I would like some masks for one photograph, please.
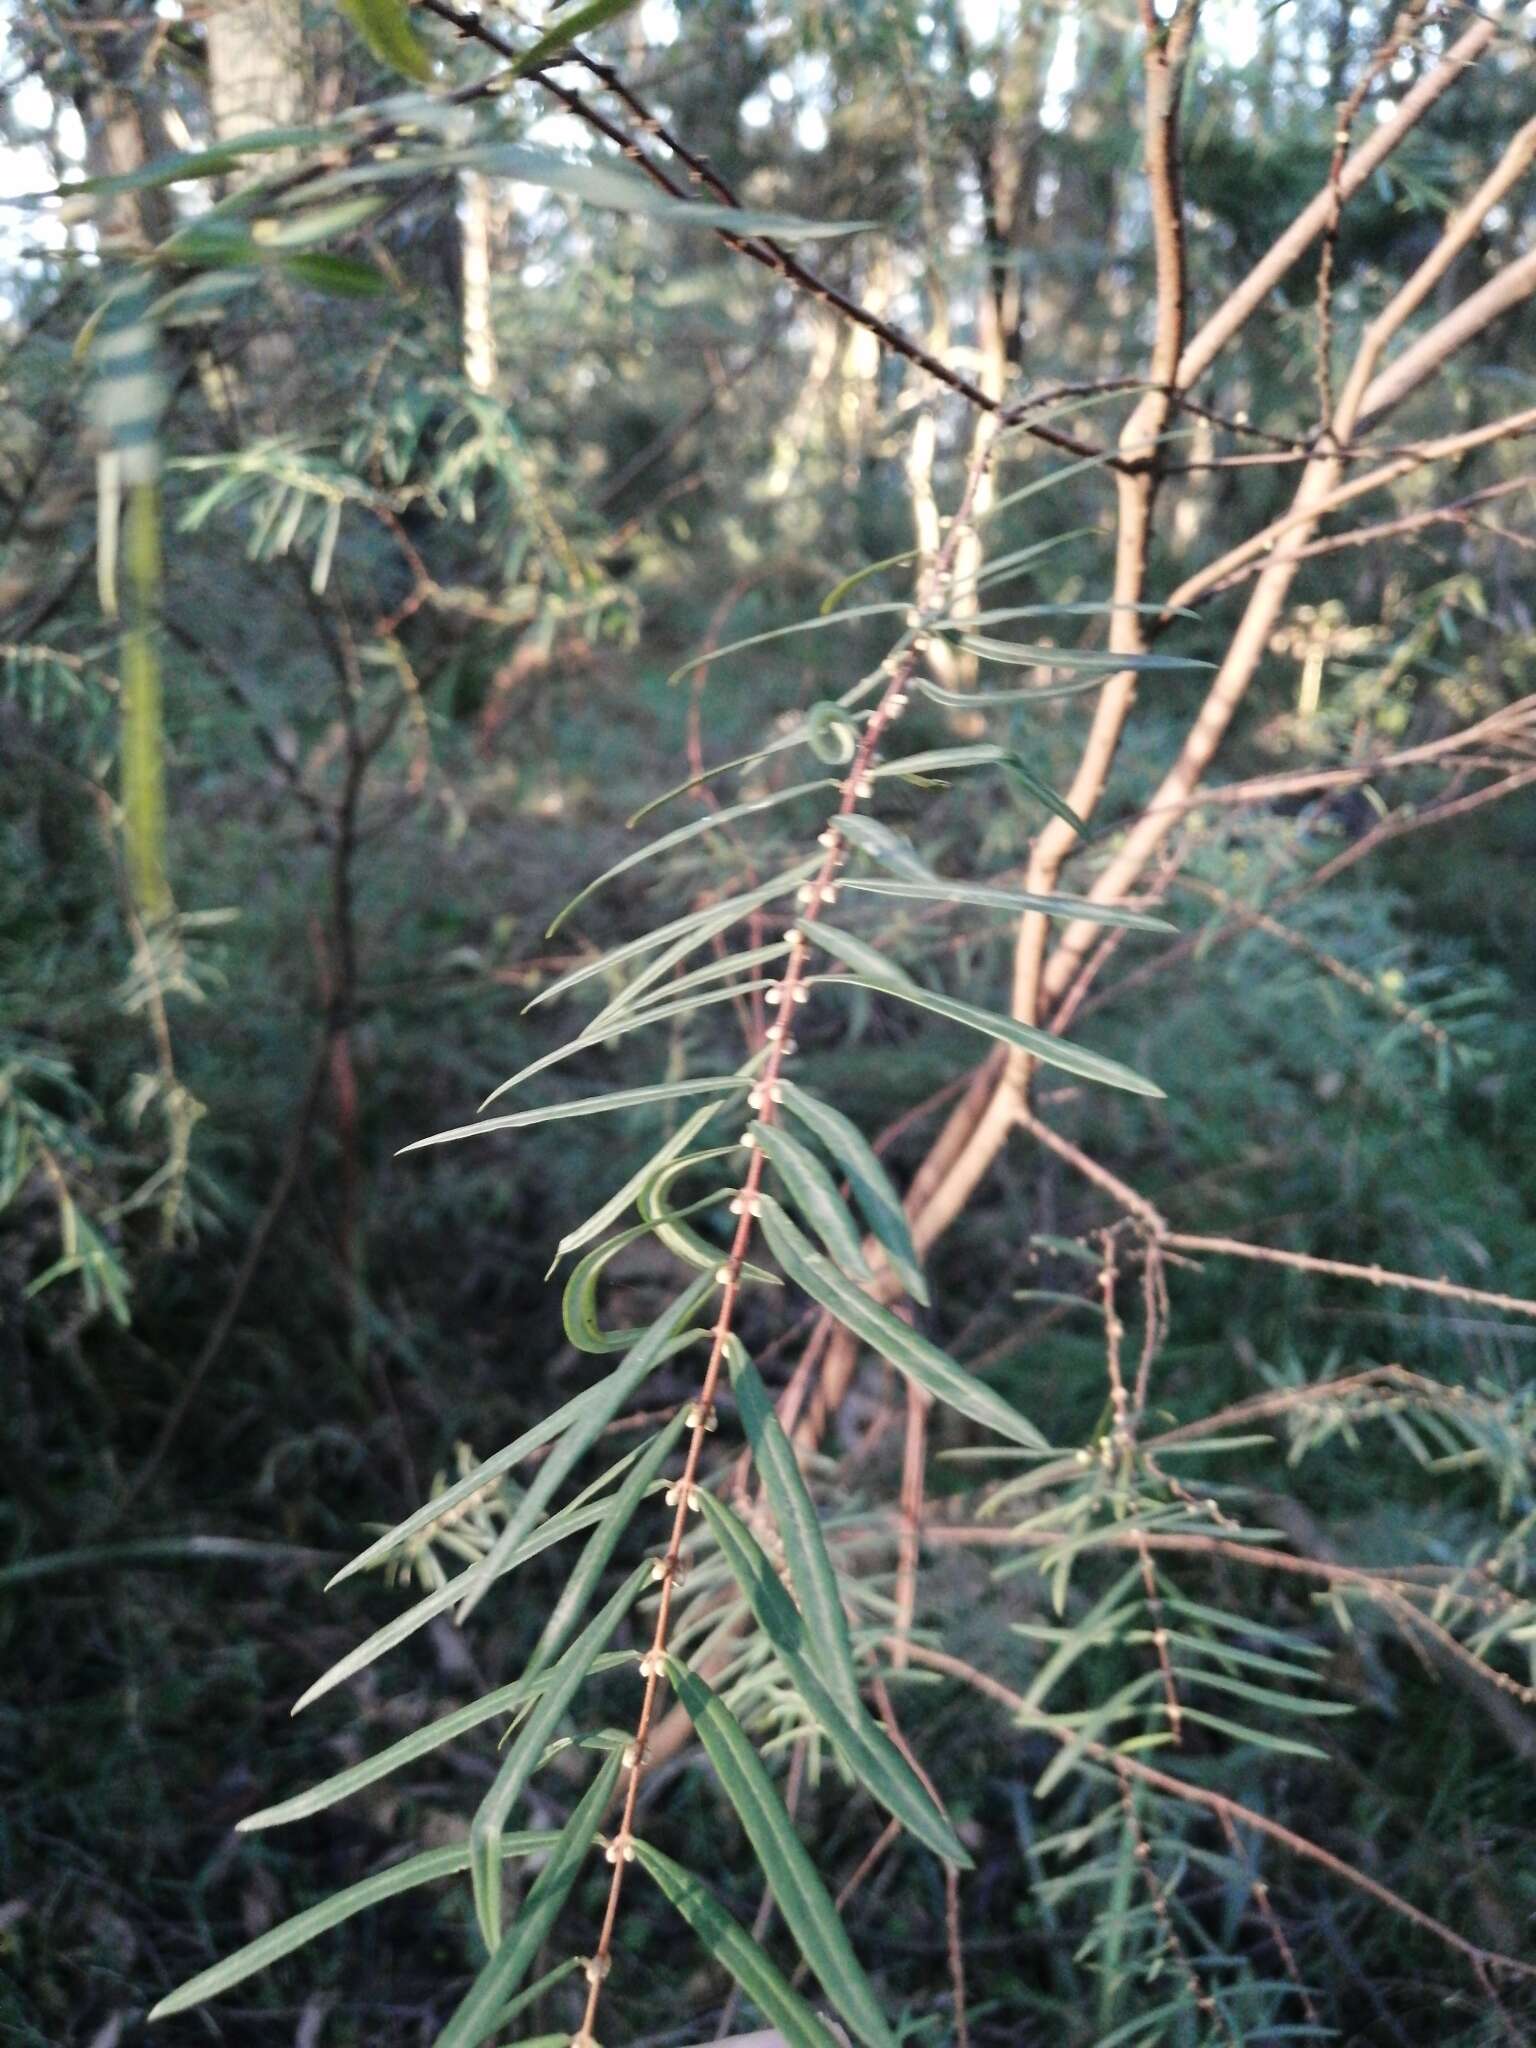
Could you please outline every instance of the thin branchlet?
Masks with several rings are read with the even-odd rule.
[[[634,1819],[662,1689],[682,1554],[717,1393],[735,1323],[744,1266],[752,1241],[765,1163],[763,1148],[753,1145],[734,1205],[738,1218],[730,1249],[719,1271],[720,1301],[705,1371],[691,1406],[692,1417],[682,1474],[668,1495],[674,1512],[666,1548],[654,1569],[661,1588],[651,1643],[640,1665],[645,1685],[635,1730],[626,1754],[627,1774],[619,1822],[606,1850],[613,1871],[599,1937],[589,1970],[586,2008],[577,2041],[593,2042],[603,1985],[609,1973],[626,1874],[633,1853]],[[838,803],[819,839],[824,855],[815,877],[806,885],[796,929],[800,933],[777,991],[777,1022],[767,1027],[762,1068],[748,1104],[761,1123],[772,1126],[778,1119],[778,1083],[791,1047],[795,1014],[808,998],[808,937],[834,893],[848,845],[838,826],[873,792],[869,777],[885,733],[906,708],[907,692],[919,655],[912,644],[886,662],[884,684],[842,781]],[[918,608],[924,626],[941,616],[951,569],[995,443],[986,435],[973,458],[958,509],[926,577]]]

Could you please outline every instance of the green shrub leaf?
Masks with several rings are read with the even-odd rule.
[[[907,985],[899,986],[888,980],[870,980],[851,975],[841,978],[844,985],[867,987],[877,993],[892,994],[1002,1042],[1030,1052],[1041,1063],[1138,1095],[1162,1099],[1164,1091],[1131,1069],[1104,1055],[1093,1053],[1055,1035],[953,999]],[[835,987],[839,977],[819,977]]]
[[[848,1280],[831,1260],[816,1252],[773,1197],[760,1196],[760,1212],[767,1241],[789,1277],[855,1335],[940,1402],[1011,1441],[1033,1450],[1048,1449],[1046,1441],[1032,1423],[983,1383]]]
[[[894,2038],[828,1894],[754,1748],[732,1714],[703,1678],[668,1658],[669,1680],[689,1715],[718,1778],[745,1831],[770,1890],[801,1953],[840,2016],[868,2048],[895,2048]]]
[[[622,1763],[622,1750],[611,1751],[557,1838],[551,1856],[532,1885],[515,1920],[480,1971],[463,2000],[436,2039],[435,2048],[475,2048],[507,2020],[507,2002],[517,1993],[572,1889],[595,1838],[605,1810],[614,1793]],[[494,1875],[499,1889],[499,1861]]]
[[[501,1941],[501,1843],[506,1820],[540,1761],[565,1712],[615,1628],[651,1577],[651,1565],[641,1563],[564,1653],[550,1675],[550,1681],[510,1745],[493,1784],[478,1807],[471,1823],[469,1863],[477,1918],[488,1949],[494,1953]]]
[[[635,1842],[637,1860],[706,1947],[769,2022],[780,2031],[791,2048],[837,2048],[834,2039],[809,2006],[793,1991],[756,1941],[729,1916],[702,1880],[645,1842]]]

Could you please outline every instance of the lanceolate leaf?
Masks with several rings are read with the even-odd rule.
[[[689,1411],[683,1407],[649,1444],[608,1503],[606,1514],[583,1550],[581,1558],[551,1610],[528,1664],[528,1675],[541,1673],[558,1653],[599,1583],[618,1543],[631,1522],[637,1508],[683,1431]]]
[[[1000,909],[1015,915],[1030,911],[1065,919],[1154,932],[1169,932],[1176,929],[1166,921],[1151,915],[1099,903],[1089,898],[1036,894],[985,885],[951,881],[930,876],[892,881],[849,877],[844,885],[852,891],[924,901]]]
[[[622,1765],[622,1750],[611,1750],[555,1843],[553,1853],[533,1884],[514,1923],[477,1976],[468,1993],[436,2039],[435,2048],[474,2048],[505,2022],[507,2002],[515,1995],[549,1934],[579,1874],[615,1788]]]
[[[560,1659],[546,1688],[509,1747],[493,1785],[475,1813],[470,1830],[470,1869],[477,1916],[488,1949],[495,1952],[501,1940],[501,1843],[506,1821],[526,1786],[566,1710],[616,1626],[650,1578],[651,1568],[648,1560],[641,1563]]]
[[[600,1235],[630,1207],[661,1168],[687,1150],[725,1106],[723,1101],[715,1101],[694,1112],[632,1176],[589,1218],[562,1238],[557,1248],[556,1260],[581,1247]],[[745,1090],[747,1083],[744,1069],[740,1083]]]
[[[1098,673],[1079,677],[1071,682],[1006,689],[951,690],[920,674],[914,677],[914,686],[930,700],[947,708],[968,710],[1021,703],[1045,703],[1083,694],[1101,688],[1110,679],[1106,673]]]
[[[877,616],[911,611],[910,604],[900,601],[889,601],[855,607],[827,616],[819,616],[799,621],[708,650],[684,663],[670,674],[667,681],[674,684],[699,667],[716,663],[737,652],[792,636]]]
[[[863,1712],[850,1634],[832,1560],[827,1549],[820,1520],[795,1453],[759,1374],[738,1338],[732,1337],[727,1342],[727,1359],[741,1421],[774,1518],[805,1627],[805,1650],[838,1706],[852,1718]]]
[[[753,1747],[733,1715],[702,1678],[668,1658],[669,1677],[698,1734],[718,1778],[747,1835],[768,1886],[801,1953],[841,2017],[868,2048],[895,2048],[894,2039],[829,1897]]]
[[[818,1159],[784,1129],[755,1120],[749,1128],[751,1136],[779,1175],[796,1208],[816,1232],[840,1268],[854,1279],[872,1278],[861,1249],[859,1233],[828,1173]]]
[[[711,1159],[739,1155],[738,1146],[732,1145],[677,1159],[664,1166],[639,1193],[638,1204],[647,1226],[664,1246],[686,1262],[702,1270],[717,1270],[724,1254],[721,1247],[689,1229],[679,1218],[694,1211],[669,1212],[667,1205],[671,1183],[683,1173]],[[739,1271],[742,1278],[779,1288],[783,1283],[778,1275],[744,1260]],[[695,1207],[728,1204],[739,1192],[735,1185],[717,1189]]]
[[[481,1106],[481,1110],[537,1074],[583,1051],[607,1044],[634,1031],[691,1014],[703,1008],[742,997],[770,987],[769,980],[747,979],[722,989],[704,989],[672,1001],[657,1002],[624,1015],[611,1023],[591,1026],[580,1035],[530,1063],[494,1089]]]
[[[1004,765],[1004,772],[1018,787],[1044,805],[1046,809],[1066,823],[1081,837],[1088,828],[1077,812],[1047,783],[1037,776],[1015,756],[1011,756]]]
[[[238,1832],[254,1832],[291,1823],[326,1809],[490,1720],[523,1708],[547,1688],[549,1678],[531,1666],[519,1680],[498,1689],[437,1720],[366,1759],[288,1799],[250,1815],[235,1824]],[[594,1672],[633,1663],[631,1654],[619,1651],[594,1660]]]
[[[693,1283],[668,1308],[620,1365],[596,1385],[581,1392],[389,1531],[377,1539],[331,1579],[330,1586],[380,1562],[401,1545],[537,1450],[572,1428],[585,1429],[595,1416],[597,1430],[615,1415],[646,1374],[675,1351],[695,1341],[698,1333],[682,1329],[712,1292],[713,1280],[701,1278]]]
[[[489,1584],[482,1565],[473,1565],[393,1618],[329,1667],[296,1701],[292,1711],[297,1714],[337,1687],[350,1680],[434,1619],[472,1594],[481,1595]],[[601,1505],[574,1504],[520,1539],[498,1562],[495,1578],[600,1518]]]
[[[766,1240],[789,1277],[848,1329],[936,1399],[1013,1442],[1038,1451],[1049,1447],[1037,1428],[996,1393],[848,1280],[830,1260],[815,1251],[776,1200],[760,1195],[759,1206]]]
[[[996,765],[1011,761],[1014,757],[1010,749],[995,743],[978,742],[950,747],[929,749],[883,762],[870,771],[873,779],[893,777],[920,777],[956,768]]]
[[[638,1840],[635,1845],[638,1861],[705,1946],[792,2048],[837,2048],[832,2036],[808,2005],[790,1987],[756,1941],[730,1917],[702,1881],[649,1844]]]
[[[274,1928],[219,1963],[202,1972],[160,2001],[147,2016],[152,2021],[176,2015],[224,1992],[363,1910],[421,1885],[465,1871],[469,1863],[468,1844],[458,1844],[424,1853],[374,1874]],[[504,1858],[526,1856],[552,1847],[560,1837],[550,1830],[504,1836],[499,1847]]]
[[[736,1077],[702,1077],[623,1090],[596,1096],[581,1097],[536,1109],[509,1114],[439,1133],[401,1148],[396,1156],[505,1129],[519,1128],[579,1116],[611,1112],[685,1098],[699,1094],[735,1092],[742,1084]]]
[[[880,983],[888,989],[918,991],[921,987],[901,967],[864,941],[838,927],[819,919],[799,928],[804,936],[858,975]]]
[[[341,0],[342,6],[375,56],[395,70],[422,83],[430,82],[433,74],[431,60],[411,25],[406,0]]]
[[[637,0],[585,0],[585,4],[576,6],[559,16],[556,26],[543,35],[522,55],[514,69],[514,75],[525,75],[550,61],[559,52],[566,49],[577,36],[591,32],[637,4]]]
[[[589,897],[619,875],[650,859],[703,835],[818,790],[835,787],[830,778],[821,778],[707,813],[649,843],[622,859],[586,885],[566,906],[548,927],[547,935],[553,935],[573,912]]]
[[[1212,664],[1186,657],[1148,653],[1113,653],[1012,642],[985,635],[961,632],[960,643],[965,650],[1006,665],[1041,667],[1110,675],[1126,672],[1156,672],[1210,668]]]
[[[663,1356],[680,1319],[687,1320],[715,1285],[713,1273],[702,1275],[635,1343],[619,1368],[602,1382],[603,1394],[564,1433],[540,1467],[485,1558],[476,1582],[468,1587],[457,1613],[461,1623],[473,1610],[518,1544],[576,1463],[641,1385]]]
[[[645,1334],[641,1327],[604,1332],[597,1319],[598,1284],[608,1261],[637,1241],[657,1233],[655,1219],[647,1218],[585,1255],[572,1270],[562,1297],[562,1318],[567,1339],[580,1351],[594,1355],[626,1350]],[[677,1212],[671,1212],[669,1220],[675,1220],[716,1205],[731,1191],[717,1191]],[[716,1252],[710,1263],[717,1266],[720,1254]]]
[[[684,943],[679,958],[774,898],[791,892],[820,865],[819,855],[794,866],[759,887],[690,912],[658,928],[580,964],[539,992],[526,1006],[530,1010],[559,997],[599,975],[609,973],[676,941]]]
[[[638,996],[631,996],[627,991],[593,1019],[583,1036],[595,1035],[611,1014],[668,1003],[697,988],[734,977],[745,977],[750,970],[781,961],[790,949],[786,941],[776,940],[765,945],[728,953]]]
[[[814,1670],[805,1652],[805,1627],[801,1617],[752,1534],[729,1508],[705,1491],[700,1493],[701,1508],[729,1567],[799,1695],[853,1777],[919,1840],[942,1858],[964,1869],[972,1861],[925,1787],[885,1733],[861,1710],[849,1715],[840,1707]]]
[[[840,979],[847,985],[866,987],[877,993],[899,994],[903,999],[1000,1041],[1027,1051],[1043,1064],[1140,1095],[1161,1099],[1165,1091],[1119,1062],[1087,1050],[1049,1033],[922,989],[852,976],[818,978],[835,987]]]
[[[779,1084],[783,1105],[820,1140],[846,1177],[867,1226],[885,1251],[905,1291],[923,1306],[929,1304],[929,1293],[912,1240],[901,1200],[883,1165],[855,1124],[845,1115],[800,1085],[782,1079]]]
[[[876,819],[858,813],[839,818],[837,827],[850,843],[897,874],[921,883],[937,882],[937,878],[931,868],[917,853],[910,841]]]

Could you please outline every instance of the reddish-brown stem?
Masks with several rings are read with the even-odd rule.
[[[634,1820],[665,1671],[673,1604],[705,1440],[714,1420],[714,1403],[733,1330],[742,1272],[752,1237],[765,1160],[762,1148],[753,1144],[735,1206],[738,1218],[730,1250],[719,1271],[721,1297],[702,1383],[694,1403],[682,1474],[667,1496],[675,1509],[666,1549],[655,1567],[661,1588],[650,1648],[640,1664],[645,1686],[635,1732],[627,1754],[627,1779],[619,1823],[607,1849],[612,1875],[597,1947],[589,1962],[586,2010],[572,2048],[591,2048],[602,1987],[609,1970],[626,1871],[633,1854]],[[835,879],[847,849],[837,821],[849,816],[871,791],[868,776],[885,733],[906,707],[906,688],[917,658],[911,644],[885,664],[885,684],[866,724],[842,784],[839,803],[820,839],[824,852],[816,877],[804,888],[799,933],[779,988],[778,1021],[769,1031],[764,1062],[748,1104],[765,1124],[776,1120],[778,1079],[792,1046],[791,1027],[797,1010],[808,998],[808,933],[837,892]],[[926,621],[936,615],[991,450],[984,438],[973,461],[959,506],[926,583],[922,612]]]

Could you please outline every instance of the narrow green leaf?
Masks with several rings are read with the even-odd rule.
[[[776,1200],[760,1195],[759,1211],[767,1241],[788,1276],[850,1331],[936,1399],[1013,1442],[1034,1450],[1048,1449],[1045,1438],[1022,1414],[918,1333],[850,1282],[830,1260],[815,1251]]]
[[[586,0],[561,16],[557,25],[539,38],[519,59],[512,76],[524,76],[550,62],[560,52],[566,50],[576,37],[596,29],[637,4],[637,0]]]
[[[896,1746],[862,1709],[850,1715],[840,1707],[805,1655],[805,1623],[754,1537],[732,1510],[705,1491],[700,1492],[701,1509],[733,1575],[805,1706],[826,1735],[851,1775],[919,1840],[941,1858],[965,1869],[972,1861],[939,1808]]]
[[[490,1720],[513,1712],[543,1692],[550,1681],[547,1675],[531,1666],[521,1678],[490,1693],[408,1735],[369,1758],[285,1800],[250,1815],[236,1823],[236,1832],[251,1833],[287,1824],[323,1811]],[[594,1672],[634,1663],[631,1653],[620,1651],[594,1661]]]
[[[301,251],[279,257],[279,268],[296,283],[340,297],[378,297],[392,290],[389,281],[377,267],[363,258],[341,253],[321,251]]]
[[[562,1295],[562,1320],[567,1338],[577,1350],[593,1356],[628,1349],[645,1334],[643,1326],[613,1331],[603,1331],[597,1316],[598,1285],[608,1261],[637,1241],[656,1233],[657,1219],[649,1217],[589,1252],[572,1270]],[[733,1190],[719,1190],[670,1215],[672,1221],[716,1205]],[[709,1263],[718,1266],[720,1255],[717,1249]]]
[[[657,1002],[624,1014],[603,1026],[594,1024],[574,1038],[528,1064],[495,1088],[480,1106],[482,1112],[487,1106],[529,1079],[584,1050],[608,1044],[635,1031],[685,1016],[707,1007],[766,989],[772,983],[763,979],[749,979],[723,989],[705,989],[671,1001]]]
[[[998,1040],[1030,1052],[1040,1063],[1140,1095],[1162,1099],[1165,1091],[1121,1063],[1024,1024],[924,990],[852,976],[816,978],[827,986],[863,986],[877,993],[896,994],[910,1002]]]
[[[329,1667],[300,1696],[291,1710],[295,1716],[331,1691],[360,1673],[438,1616],[459,1604],[469,1595],[481,1596],[491,1581],[600,1518],[601,1505],[573,1505],[531,1532],[524,1531],[518,1543],[499,1559],[495,1573],[487,1577],[484,1564],[471,1566],[397,1615]]]
[[[955,746],[929,749],[883,762],[870,770],[874,780],[888,777],[919,777],[955,768],[1004,764],[1015,758],[1011,750],[997,743],[979,742]]]
[[[1296,1716],[1334,1716],[1351,1714],[1357,1710],[1351,1702],[1309,1696],[1301,1697],[1251,1683],[1223,1673],[1185,1668],[1180,1671],[1181,1682],[1212,1688],[1276,1712]]]
[[[873,1277],[862,1253],[859,1231],[821,1162],[784,1129],[755,1119],[749,1127],[751,1137],[777,1172],[798,1210],[819,1236],[839,1268],[852,1279],[863,1281]]]
[[[877,228],[879,223],[873,219],[817,220],[775,212],[747,209],[720,203],[678,201],[661,203],[650,209],[656,218],[669,224],[701,228],[747,238],[768,238],[784,242],[835,239]]]
[[[662,1167],[688,1149],[724,1107],[724,1101],[716,1100],[695,1111],[592,1216],[564,1236],[557,1247],[556,1260],[583,1246],[599,1236],[631,1206]],[[746,1078],[743,1072],[740,1085],[745,1088]]]
[[[494,1953],[501,1941],[501,1843],[506,1820],[539,1763],[566,1710],[620,1620],[651,1578],[650,1560],[641,1563],[564,1653],[551,1673],[551,1680],[508,1748],[495,1780],[477,1809],[471,1824],[469,1861],[477,1918],[488,1949]]]
[[[493,1456],[375,1540],[329,1581],[330,1587],[378,1563],[404,1543],[537,1450],[573,1428],[584,1429],[595,1416],[599,1430],[619,1411],[640,1377],[677,1350],[695,1341],[699,1333],[680,1329],[709,1296],[710,1285],[700,1279],[673,1302],[629,1356],[604,1379],[578,1393]]]
[[[620,1409],[633,1396],[668,1350],[679,1322],[689,1320],[716,1285],[713,1271],[700,1276],[638,1339],[617,1370],[600,1383],[602,1395],[564,1432],[540,1467],[479,1568],[479,1580],[468,1585],[457,1613],[460,1624],[468,1617],[564,1479]]]
[[[839,2015],[868,2048],[895,2048],[894,2038],[822,1881],[799,1839],[767,1773],[739,1723],[703,1678],[668,1658],[669,1679],[692,1722],[720,1782],[745,1831],[770,1890],[799,1949]]]
[[[815,791],[836,786],[830,778],[819,778],[707,813],[649,843],[613,865],[587,884],[559,913],[546,930],[552,936],[583,902],[616,877],[653,858],[701,836],[723,828],[739,820],[774,808]]]
[[[785,958],[790,949],[786,940],[776,940],[758,947],[747,948],[709,960],[698,968],[633,997],[626,991],[586,1026],[586,1033],[594,1034],[610,1015],[626,1014],[666,1001],[671,1001],[697,988],[708,986],[731,977],[744,976],[752,969],[775,963]]]
[[[930,875],[895,881],[846,877],[844,887],[857,892],[925,901],[999,909],[1018,915],[1028,911],[1078,921],[1155,932],[1172,932],[1176,928],[1161,918],[1075,896],[1047,895],[938,878]]]
[[[275,1927],[251,1943],[191,1979],[157,2003],[147,2017],[152,2021],[172,2016],[219,1995],[360,1912],[428,1882],[458,1874],[469,1867],[469,1849],[466,1843],[429,1851],[373,1875]],[[554,1846],[559,1836],[552,1830],[505,1835],[499,1845],[504,1858],[530,1855]]]
[[[837,2048],[832,2036],[776,1969],[761,1946],[730,1917],[701,1880],[645,1842],[635,1842],[637,1859],[671,1904],[771,2025],[777,2028],[791,2048]]]
[[[737,1077],[714,1076],[651,1085],[594,1096],[581,1097],[537,1109],[509,1114],[435,1134],[398,1149],[396,1156],[505,1129],[520,1128],[568,1118],[610,1112],[708,1093],[735,1093],[742,1085]]]
[[[888,990],[920,992],[920,985],[899,966],[866,942],[841,928],[820,920],[802,923],[798,928],[805,938],[831,955],[855,974],[880,983]]]
[[[857,812],[837,819],[837,828],[850,844],[899,875],[918,883],[937,884],[938,878],[905,836],[897,833],[876,819]]]
[[[801,863],[754,889],[684,914],[679,918],[579,964],[538,993],[526,1006],[530,1010],[564,995],[598,975],[607,974],[675,941],[692,941],[681,952],[690,951],[776,897],[791,892],[820,865],[819,856]]]
[[[530,1889],[515,1920],[476,1977],[468,1992],[436,2039],[435,2048],[475,2048],[505,2022],[507,2002],[514,1997],[549,1934],[572,1889],[595,1838],[605,1810],[614,1793],[622,1763],[622,1751],[614,1749],[605,1758],[592,1783],[560,1833],[550,1857]],[[500,1862],[493,1873],[499,1892]]]
[[[968,710],[1023,703],[1047,703],[1079,695],[1102,688],[1110,678],[1104,674],[1091,674],[1067,683],[1007,689],[951,690],[920,673],[913,678],[914,687],[931,701],[947,708]]]
[[[805,1625],[805,1652],[813,1660],[830,1694],[845,1713],[856,1718],[863,1710],[850,1633],[834,1567],[826,1545],[819,1516],[795,1454],[761,1378],[738,1337],[727,1340],[727,1358],[741,1422],[768,1499]]]
[[[1096,528],[1085,526],[1030,544],[987,561],[977,577],[977,587],[981,588],[1015,574],[1050,553],[1072,541],[1096,533]]]
[[[929,1292],[910,1233],[901,1199],[883,1165],[856,1125],[845,1115],[800,1085],[784,1079],[779,1083],[783,1105],[820,1140],[847,1178],[867,1227],[881,1245],[905,1291],[923,1306],[929,1303]]]
[[[961,631],[959,644],[967,651],[1005,665],[1042,667],[1102,675],[1208,669],[1214,664],[1190,658],[1170,655],[1101,652],[1013,642]]]
[[[1237,1723],[1194,1706],[1185,1701],[1180,1704],[1183,1718],[1257,1748],[1281,1754],[1294,1755],[1327,1762],[1327,1753],[1316,1745]]]
[[[406,0],[341,0],[342,7],[374,55],[393,69],[421,83],[429,83],[433,75],[432,61],[410,23]]]
[[[1047,783],[1035,774],[1016,756],[1010,756],[1004,765],[1005,775],[1026,793],[1044,805],[1046,809],[1069,825],[1078,836],[1086,835],[1087,826],[1076,811]]]
[[[529,1660],[528,1673],[542,1673],[558,1654],[589,1600],[642,1499],[684,1430],[690,1411],[685,1407],[660,1431],[636,1461],[626,1479],[606,1504],[607,1511],[551,1610]]]
[[[721,1247],[691,1230],[677,1219],[686,1212],[671,1212],[666,1207],[671,1184],[679,1175],[713,1159],[739,1156],[739,1147],[733,1144],[679,1159],[665,1166],[638,1196],[641,1215],[661,1243],[678,1257],[701,1270],[715,1271],[725,1255]],[[776,1287],[783,1286],[779,1275],[744,1260],[740,1269],[741,1278]],[[720,1188],[701,1200],[704,1207],[730,1203],[740,1191],[733,1185]]]
[[[806,735],[803,725],[795,727],[777,739],[748,753],[724,760],[672,786],[630,814],[625,825],[631,830],[646,817],[675,799],[696,789],[726,773],[741,769],[749,769],[778,753],[792,750],[805,743]]]
[[[842,598],[862,582],[886,569],[904,565],[917,559],[919,550],[910,549],[872,563],[850,574],[837,583],[823,600],[819,609],[824,615],[833,612]]]
[[[667,679],[669,684],[674,684],[701,666],[711,665],[737,652],[778,641],[784,638],[873,617],[908,612],[911,608],[908,603],[896,601],[863,605],[833,614],[799,621],[708,650],[690,659],[672,672]]]
[[[806,715],[805,732],[806,742],[819,760],[830,765],[844,764],[851,761],[856,751],[860,734],[859,721],[836,700],[824,699],[812,704]]]

